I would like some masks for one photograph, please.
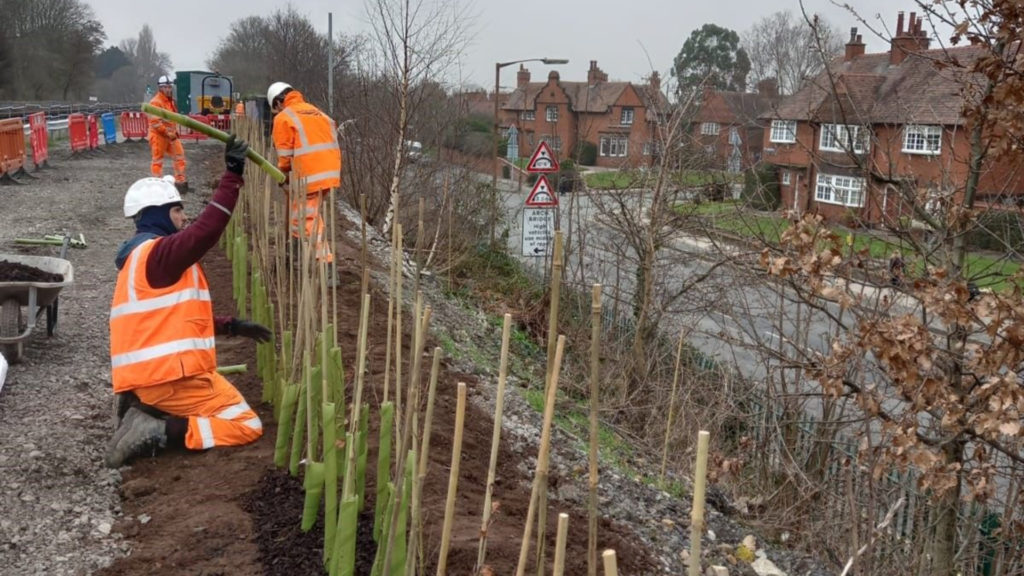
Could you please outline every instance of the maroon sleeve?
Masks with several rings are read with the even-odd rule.
[[[215,335],[229,335],[229,323],[235,319],[231,316],[214,316]]]
[[[156,288],[166,287],[176,283],[188,268],[199,261],[217,242],[230,219],[238,198],[239,190],[243,183],[242,177],[226,170],[218,187],[209,203],[196,220],[180,232],[160,238],[152,250],[147,262],[146,273],[149,284]]]

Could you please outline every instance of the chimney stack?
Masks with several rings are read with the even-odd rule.
[[[758,94],[773,99],[779,97],[778,83],[775,78],[767,78],[757,82],[756,89]]]
[[[922,29],[923,19],[918,19],[916,12],[911,12],[909,17],[908,26],[904,31],[903,13],[899,12],[897,23],[897,34],[891,39],[890,54],[890,66],[898,65],[911,53],[927,50],[931,40]]]
[[[649,84],[650,88],[654,91],[660,92],[661,86],[660,75],[657,71],[653,71],[649,79]]]
[[[517,73],[517,88],[524,88],[530,81],[530,74],[529,70],[525,68],[521,63],[520,67]]]
[[[862,56],[865,52],[865,45],[862,40],[862,36],[858,34],[858,29],[852,26],[851,30],[850,39],[845,46],[845,50],[844,61],[850,61],[857,57]]]
[[[599,82],[606,81],[608,80],[607,74],[602,71],[597,65],[597,61],[591,59],[587,77],[588,79],[588,84],[593,85]]]

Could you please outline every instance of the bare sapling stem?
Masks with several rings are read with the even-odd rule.
[[[388,294],[387,327],[383,392],[383,402],[389,402],[392,348],[393,344],[392,336],[394,328],[394,313],[396,301],[395,294],[397,289],[396,268],[398,264],[399,254],[397,244],[398,226],[392,228],[390,268]]]
[[[447,576],[447,557],[450,544],[452,524],[454,515],[461,455],[466,402],[466,384],[459,382],[458,389],[455,428],[455,435],[453,444],[447,497],[446,502],[441,544],[438,561],[437,576]]]
[[[371,298],[369,294],[363,294],[362,310],[361,310],[357,350],[356,387],[350,413],[349,440],[346,447],[347,459],[345,478],[343,489],[343,500],[352,497],[355,487],[356,450],[355,445],[359,424],[364,382],[365,378],[368,319]]]
[[[560,296],[561,280],[564,264],[564,255],[563,236],[561,230],[556,230],[555,235],[554,253],[552,260],[551,297],[549,310],[548,357],[545,385],[550,388],[553,377],[554,336],[558,333],[558,321],[560,305]],[[545,556],[547,516],[547,483],[540,487],[538,507],[537,560],[537,576],[543,576],[543,560]]]
[[[678,386],[681,370],[681,359],[684,342],[684,333],[681,329],[679,337],[676,353],[674,373],[666,422],[666,428],[663,446],[663,452],[659,475],[659,486],[664,487],[664,480],[666,472],[668,453],[671,435],[674,425],[673,417],[677,398]]]
[[[550,446],[551,427],[553,419],[555,400],[555,394],[557,390],[558,378],[564,350],[565,339],[564,335],[559,335],[553,365],[552,378],[546,394],[544,416],[536,470],[527,517],[524,527],[524,532],[515,576],[524,576],[531,538],[532,529],[540,499],[541,486],[547,486],[548,466],[548,458]]]
[[[413,488],[411,505],[412,509],[412,522],[408,544],[408,549],[411,553],[412,560],[407,562],[406,576],[414,576],[420,553],[418,543],[422,527],[422,491],[428,469],[430,441],[437,382],[439,376],[441,353],[441,347],[434,347],[426,409],[425,410],[423,431],[417,473]]]
[[[707,463],[709,446],[709,432],[701,430],[698,434],[698,443],[691,516],[691,539],[690,562],[688,569],[688,576],[699,576],[701,572],[701,539],[704,532],[705,524],[704,512],[705,508],[706,482]]]
[[[491,450],[483,508],[477,561],[474,574],[478,574],[485,561],[488,528],[491,520],[492,499],[500,441],[502,424],[505,388],[507,379],[507,370],[510,344],[511,314],[505,313],[503,320],[502,339],[498,382],[493,423]]]
[[[596,283],[592,289],[591,324],[592,324],[590,360],[590,396],[589,435],[588,524],[588,576],[596,576],[597,568],[598,489],[599,479],[599,420],[600,398],[600,361],[602,317],[602,286]]]
[[[396,285],[395,296],[396,300],[395,307],[395,352],[394,357],[395,365],[395,414],[396,438],[401,438],[402,405],[401,400],[402,366],[402,344],[404,332],[402,320],[403,304],[403,279],[404,247],[403,228],[402,223],[395,223],[397,237],[396,242],[397,250],[396,254],[397,258]]]

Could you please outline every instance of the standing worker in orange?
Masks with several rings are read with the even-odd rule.
[[[152,175],[159,178],[162,174],[164,158],[169,155],[173,163],[175,186],[179,192],[188,192],[188,185],[186,174],[186,163],[184,149],[178,135],[177,129],[174,123],[155,116],[149,116],[149,139],[152,159],[151,170]],[[174,84],[170,76],[163,75],[158,79],[158,93],[149,101],[150,105],[177,113],[177,109],[173,98]]]
[[[316,107],[306,102],[300,92],[283,82],[275,82],[268,88],[267,100],[275,114],[272,136],[278,159],[278,167],[289,178],[305,180],[305,198],[297,197],[289,198],[290,208],[290,232],[295,239],[300,237],[299,220],[305,220],[305,235],[314,240],[316,257],[319,262],[333,262],[333,255],[324,236],[324,225],[320,208],[332,188],[339,187],[342,157],[334,121]],[[329,275],[328,282],[333,286],[335,279]]]
[[[138,456],[174,445],[192,450],[248,444],[262,436],[262,421],[237,389],[217,372],[215,335],[239,335],[265,343],[272,333],[260,324],[229,317],[214,317],[209,285],[199,261],[216,244],[231,217],[241,190],[247,144],[232,135],[225,148],[226,169],[215,193],[195,222],[188,226],[180,194],[168,178],[146,177],[132,184],[124,197],[124,215],[135,220],[136,234],[122,245],[115,260],[119,271],[110,312],[110,343],[113,390],[118,396],[119,425],[106,450],[106,465],[114,469]]]

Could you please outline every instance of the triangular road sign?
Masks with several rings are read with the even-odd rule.
[[[558,201],[557,197],[553,192],[546,176],[541,175],[533,187],[525,202],[526,206],[535,207],[554,207],[558,206]]]
[[[558,162],[547,143],[548,142],[542,140],[538,145],[529,162],[526,168],[527,171],[532,173],[541,172],[559,172],[559,166]]]

